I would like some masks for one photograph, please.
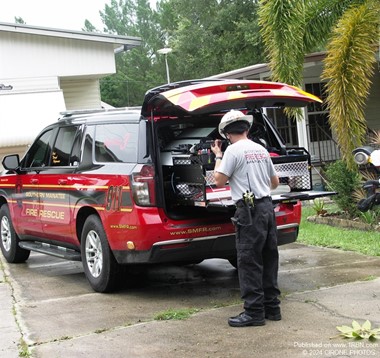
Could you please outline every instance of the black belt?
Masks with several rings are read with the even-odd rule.
[[[270,196],[265,196],[267,197],[258,198],[260,199],[255,198],[254,201],[255,205],[257,203],[260,203],[268,201],[272,201],[272,197]],[[245,206],[245,203],[243,199],[239,199],[236,203],[235,205],[238,207],[239,206]]]
[[[265,196],[267,197],[258,198],[260,199],[255,198],[254,201],[257,202],[270,201],[273,199],[269,196]]]

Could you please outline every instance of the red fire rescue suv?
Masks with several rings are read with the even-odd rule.
[[[271,155],[281,182],[281,189],[273,194],[280,244],[294,242],[297,238],[301,215],[301,200],[327,195],[329,193],[312,191],[309,154],[302,148],[287,148],[272,122],[265,114],[266,107],[304,106],[318,98],[297,88],[285,84],[256,81],[224,80],[198,80],[168,84],[148,91],[141,110],[119,109],[65,113],[60,119],[43,130],[20,161],[18,155],[8,155],[3,160],[4,171],[0,177],[0,244],[3,256],[10,263],[25,262],[32,250],[71,260],[81,260],[89,283],[95,291],[105,292],[113,290],[119,278],[120,266],[164,262],[194,263],[210,258],[224,258],[236,265],[234,229],[230,219],[234,208],[229,188],[216,188],[213,181],[214,157],[210,149],[211,144],[218,136],[218,123],[227,110],[237,109],[253,115],[254,122],[250,131],[250,138],[266,147]]]

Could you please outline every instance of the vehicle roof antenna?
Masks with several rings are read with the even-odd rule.
[[[249,174],[247,173],[246,172],[248,183],[249,191],[252,192],[252,191],[249,178]]]

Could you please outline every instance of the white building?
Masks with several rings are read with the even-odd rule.
[[[115,61],[115,53],[128,50],[141,44],[141,39],[134,37],[122,36],[39,27],[18,24],[0,23],[0,158],[9,153],[24,153],[27,145],[31,143],[35,137],[44,126],[51,123],[59,117],[59,113],[66,110],[101,108],[101,103],[99,83],[100,78],[116,72]]]

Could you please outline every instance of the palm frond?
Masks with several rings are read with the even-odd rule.
[[[362,144],[366,133],[366,121],[364,115],[365,102],[368,95],[374,69],[375,57],[379,38],[380,8],[379,2],[374,0],[368,0],[361,5],[350,8],[342,17],[334,31],[332,38],[329,44],[322,78],[328,80],[327,87],[327,104],[330,111],[330,124],[335,134],[344,159],[350,167],[354,167],[351,153],[354,149]]]
[[[272,74],[272,80],[300,86],[302,82],[302,74],[304,55],[304,49],[302,45],[305,26],[304,8],[304,4],[303,0],[261,0],[259,10],[259,23],[261,27],[261,31],[269,59],[269,64]]]
[[[304,44],[306,53],[312,52],[319,48],[324,48],[327,42],[332,29],[347,9],[353,4],[353,0],[305,0],[305,25]],[[366,0],[355,0],[356,4],[362,3]]]
[[[370,130],[369,136],[370,142],[370,144],[372,144],[378,147],[379,145],[380,147],[380,130]]]

